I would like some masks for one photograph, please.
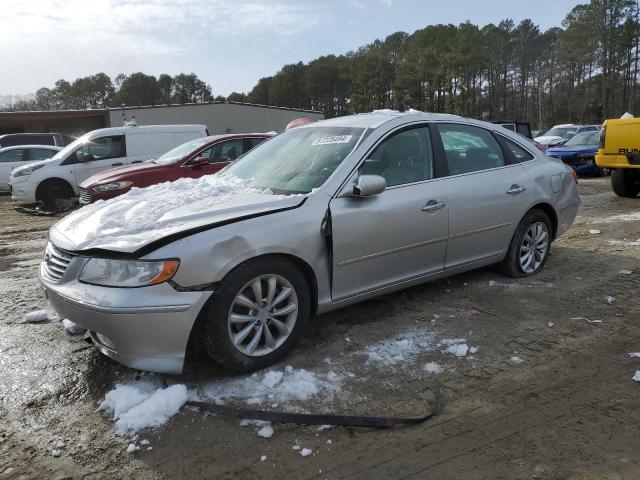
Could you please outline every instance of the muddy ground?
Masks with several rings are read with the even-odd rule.
[[[403,291],[316,318],[304,340],[284,364],[322,374],[334,370],[344,377],[338,392],[290,406],[299,410],[378,415],[414,416],[431,409],[434,389],[439,387],[444,406],[440,415],[418,426],[383,430],[333,427],[319,432],[317,428],[276,424],[273,438],[259,438],[253,428],[241,428],[237,419],[184,410],[162,427],[140,433],[154,448],[126,454],[127,439],[116,435],[111,418],[95,410],[99,402],[117,382],[135,382],[140,375],[105,358],[79,338],[68,335],[57,320],[37,325],[24,323],[23,314],[47,305],[34,277],[52,219],[15,213],[7,196],[0,200],[0,478],[32,479],[121,478],[155,479],[160,478],[220,479],[277,478],[590,479],[640,479],[640,383],[631,381],[640,361],[627,355],[640,349],[640,200],[614,197],[606,179],[581,180],[580,189],[583,202],[577,223],[555,244],[544,271],[536,277],[515,281],[485,269]],[[164,377],[168,383],[185,383],[191,390],[230,376],[213,365],[194,360],[183,377]],[[407,338],[426,348],[395,358],[367,362],[367,348]],[[448,338],[462,338],[479,350],[459,359],[437,344]],[[437,362],[444,370],[434,375],[423,370],[426,362]],[[294,444],[314,450],[310,456],[301,457]],[[59,444],[60,458],[50,453]],[[578,317],[603,321],[594,324]]]

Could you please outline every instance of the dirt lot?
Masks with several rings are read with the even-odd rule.
[[[0,478],[36,479],[117,478],[188,478],[192,479],[291,478],[578,479],[640,479],[640,383],[631,381],[640,361],[627,355],[640,349],[640,200],[619,199],[612,194],[606,179],[581,180],[582,208],[575,226],[555,244],[545,270],[536,278],[514,281],[484,269],[397,293],[316,318],[307,336],[284,365],[305,369],[321,378],[339,377],[332,387],[307,400],[276,407],[306,411],[411,416],[430,410],[435,386],[439,383],[445,409],[439,416],[418,426],[385,430],[274,425],[275,433],[271,439],[260,438],[253,427],[240,427],[237,419],[184,410],[162,427],[140,433],[154,449],[125,453],[129,440],[116,435],[111,418],[96,411],[97,404],[116,383],[160,378],[156,375],[140,375],[105,358],[79,338],[68,335],[57,320],[41,324],[23,323],[24,313],[47,305],[34,277],[49,227],[55,219],[25,216],[14,212],[8,197],[0,198],[0,399]],[[194,361],[182,377],[161,377],[170,384],[184,383],[192,390],[216,388],[228,381],[228,374],[207,363]],[[478,351],[459,358],[446,351],[448,339],[462,338]],[[443,371],[434,375],[423,368],[427,362],[436,362]],[[303,458],[293,445],[312,449],[312,454]],[[51,456],[57,444],[61,457]]]

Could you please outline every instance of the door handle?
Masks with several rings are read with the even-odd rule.
[[[142,160],[138,160],[136,161],[132,161],[131,164],[143,163],[142,162]]]
[[[526,191],[526,188],[520,186],[514,183],[506,193],[515,196],[517,196],[521,194]]]
[[[112,163],[111,166],[121,166],[124,164],[122,163]]]
[[[429,213],[434,213],[438,211],[446,206],[446,202],[439,202],[435,200],[429,200],[426,205],[422,207],[422,211]]]

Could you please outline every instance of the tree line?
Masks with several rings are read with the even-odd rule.
[[[52,89],[42,88],[20,105],[14,104],[13,109],[95,108],[109,106],[222,101],[226,100],[322,111],[326,118],[384,108],[403,110],[410,108],[426,111],[451,113],[489,120],[513,120],[528,121],[540,128],[562,122],[599,123],[605,118],[619,116],[626,111],[635,112],[640,103],[638,68],[640,49],[640,0],[591,0],[572,9],[563,20],[562,26],[543,31],[529,19],[516,24],[511,19],[481,27],[468,22],[458,25],[430,25],[413,33],[397,32],[346,54],[322,56],[309,62],[284,65],[275,75],[261,78],[250,92],[213,97],[210,86],[193,74],[149,76],[142,73],[119,75],[113,81],[103,73],[69,82],[60,79]]]
[[[4,106],[4,110],[15,111],[87,109],[118,107],[124,104],[130,106],[167,104],[172,103],[201,103],[214,101],[211,86],[203,81],[194,73],[186,74],[182,73],[172,77],[167,74],[162,74],[157,77],[139,72],[128,75],[120,73],[113,80],[104,73],[78,78],[72,82],[62,79],[55,82],[53,88],[42,87],[32,95],[15,99]]]
[[[320,110],[328,117],[386,108],[402,110],[412,108],[425,111],[450,113],[488,120],[513,120],[528,121],[540,128],[562,122],[601,123],[603,119],[622,115],[626,111],[639,113],[640,95],[638,72],[640,49],[640,0],[591,0],[589,4],[578,4],[564,18],[562,26],[543,31],[530,20],[524,20],[516,25],[510,19],[480,27],[469,22],[458,25],[432,25],[411,34],[397,32],[345,55],[321,57],[309,62],[286,65],[274,76],[262,78],[246,97],[247,102]]]

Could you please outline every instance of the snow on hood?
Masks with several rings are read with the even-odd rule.
[[[273,195],[270,191],[254,187],[235,177],[212,175],[195,179],[185,178],[144,188],[134,188],[125,194],[106,201],[102,200],[86,206],[67,216],[52,227],[51,238],[58,246],[71,250],[82,250],[97,248],[130,253],[154,241],[178,232],[247,215],[268,212],[276,209],[298,206],[305,197],[301,195]]]
[[[539,136],[541,137],[537,137],[533,140],[539,143],[545,145],[566,141],[567,140],[562,137],[558,136]]]

